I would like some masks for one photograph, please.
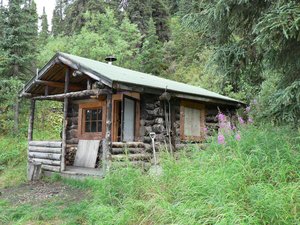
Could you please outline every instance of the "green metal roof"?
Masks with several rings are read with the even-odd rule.
[[[136,71],[97,61],[69,54],[63,53],[59,53],[57,54],[69,60],[78,65],[85,68],[95,72],[94,74],[99,76],[99,78],[105,78],[113,82],[117,82],[130,84],[149,87],[154,88],[165,90],[167,88],[168,91],[172,91],[181,93],[194,95],[203,97],[207,97],[217,99],[240,103],[240,101],[219,94],[205,89],[200,87],[190,85],[156,76]]]

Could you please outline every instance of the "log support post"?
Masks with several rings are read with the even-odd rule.
[[[29,122],[28,129],[28,143],[33,140],[33,129],[34,125],[35,107],[35,100],[33,99],[31,99],[30,106]],[[29,147],[28,145],[27,154],[27,176],[28,180],[32,180],[31,167],[29,160],[30,160],[29,155]]]
[[[109,161],[110,157],[111,145],[111,137],[112,119],[112,95],[110,92],[108,95],[107,93],[106,106],[106,133],[102,143],[102,151],[103,153],[102,158],[103,170],[104,176],[109,170],[110,163]]]
[[[65,157],[67,142],[67,121],[68,103],[68,96],[64,97],[64,101],[63,116],[63,122],[62,139],[62,146],[61,163],[61,171],[64,171],[66,166],[65,163]],[[65,75],[65,82],[64,93],[67,93],[69,88],[70,71],[69,67],[67,67]]]
[[[171,142],[173,150],[173,154],[176,150],[176,130],[175,126],[176,120],[176,111],[175,107],[176,103],[173,98],[171,101],[171,122],[170,120],[171,126],[171,131],[172,129],[171,136]]]
[[[33,140],[33,130],[34,124],[35,108],[35,100],[31,99],[30,110],[29,120],[28,133],[28,142]]]

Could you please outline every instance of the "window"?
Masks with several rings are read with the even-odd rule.
[[[205,118],[205,109],[204,105],[198,103],[186,101],[182,101],[181,103],[180,110],[180,130],[181,138],[182,140],[195,141],[199,141],[203,140],[204,136]]]
[[[102,108],[97,108],[99,109],[86,109],[84,110],[85,120],[85,132],[102,132]]]
[[[105,131],[105,119],[106,105],[106,101],[98,101],[100,102],[83,103],[79,105],[78,124],[78,138],[80,139],[87,140],[102,139],[104,135]]]

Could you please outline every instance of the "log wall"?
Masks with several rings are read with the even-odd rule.
[[[160,102],[158,98],[160,96],[152,95],[145,94],[141,96],[141,110],[140,131],[140,136],[142,141],[146,143],[151,143],[151,138],[149,137],[149,133],[151,132],[155,132],[156,134],[156,141],[161,142],[165,141],[165,137],[164,133],[165,131],[164,116],[164,112],[162,103]]]
[[[29,151],[29,163],[41,163],[42,165],[42,169],[45,170],[56,172],[60,172],[61,168],[61,160],[62,142],[46,141],[31,141],[30,140],[28,149]]]

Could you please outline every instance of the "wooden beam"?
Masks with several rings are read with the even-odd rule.
[[[30,110],[29,122],[28,131],[28,140],[29,142],[32,141],[33,137],[33,131],[34,123],[35,107],[35,100],[33,99],[31,99]]]
[[[108,92],[108,90],[102,89],[96,89],[92,90],[87,90],[75,92],[71,92],[62,94],[51,95],[45,96],[39,96],[33,97],[33,99],[38,100],[62,100],[65,98],[76,98],[89,96],[94,95],[98,96],[99,95],[106,95]]]
[[[63,118],[63,122],[62,139],[62,146],[61,163],[61,171],[64,171],[65,169],[65,157],[67,141],[67,122],[68,104],[68,97],[66,96],[64,98],[64,108],[63,113],[64,111]],[[67,93],[69,89],[70,71],[70,68],[67,68],[66,71],[65,76],[64,93],[67,94]]]
[[[102,160],[104,176],[109,169],[109,159],[111,148],[112,141],[111,138],[112,117],[112,95],[110,92],[107,96],[106,103],[106,132],[104,140],[103,138],[102,149]]]
[[[66,85],[62,82],[49,81],[41,80],[35,80],[34,83],[37,84],[41,84],[47,86],[53,87],[64,88],[65,86]],[[81,90],[82,88],[82,87],[76,84],[69,84],[69,90],[76,91]]]

